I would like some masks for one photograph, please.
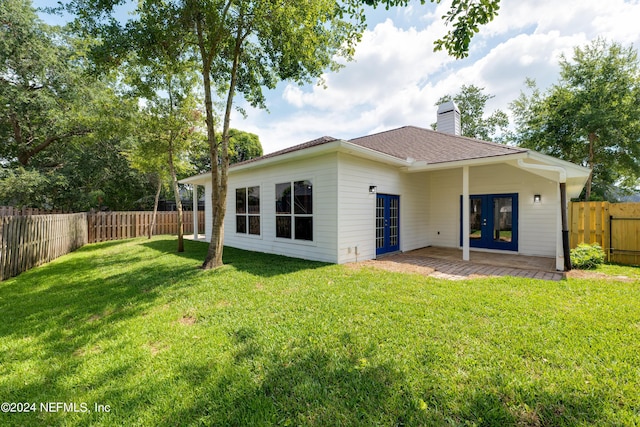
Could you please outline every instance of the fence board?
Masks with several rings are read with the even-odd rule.
[[[45,214],[23,215],[24,210],[20,210],[21,214],[9,216],[1,214],[11,211],[6,207],[0,207],[0,281],[9,278],[77,249],[85,244],[136,237],[146,236],[153,212],[104,212],[69,214]],[[158,212],[156,229],[153,235],[164,234],[178,234],[177,212]],[[184,234],[193,233],[193,212],[185,211],[183,215]],[[202,234],[205,229],[204,211],[198,211],[198,232]]]
[[[85,213],[77,214],[35,215],[5,216],[0,219],[0,281],[15,276],[29,269],[50,261],[60,256],[76,249],[87,243],[87,219]]]
[[[87,214],[88,232],[88,243],[94,243],[129,238],[147,236],[153,214],[152,212],[142,211],[133,211],[131,212],[97,212]],[[165,212],[157,212],[155,229],[153,235],[170,234],[177,235],[178,231],[177,211]],[[184,211],[183,218],[184,234],[193,234],[193,212],[189,211]],[[203,235],[205,228],[205,218],[204,211],[198,211],[198,232]]]
[[[570,206],[570,239],[571,247],[575,248],[579,243],[597,243],[601,245],[607,255],[609,261],[623,264],[640,265],[640,203],[579,202],[573,202]]]

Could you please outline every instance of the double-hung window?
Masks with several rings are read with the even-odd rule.
[[[303,180],[276,184],[276,237],[309,241],[313,241],[313,201],[312,192],[313,188],[310,180]]]
[[[236,233],[243,234],[260,235],[260,186],[253,186],[255,187],[236,188]]]

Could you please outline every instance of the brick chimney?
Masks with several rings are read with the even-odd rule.
[[[460,110],[454,101],[449,101],[439,105],[437,113],[437,131],[455,135],[461,135],[461,131]]]

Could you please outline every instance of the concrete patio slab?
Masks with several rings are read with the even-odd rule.
[[[383,268],[385,262],[389,267],[389,263],[395,264],[394,270],[401,270],[404,264],[409,271],[418,268],[423,268],[422,273],[434,277],[444,278],[452,280],[459,280],[472,278],[510,276],[537,279],[558,281],[564,278],[564,273],[555,270],[555,258],[525,256],[521,255],[471,251],[470,261],[462,261],[462,251],[453,248],[428,247],[408,252],[386,256],[372,262]]]

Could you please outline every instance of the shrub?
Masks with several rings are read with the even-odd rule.
[[[583,243],[571,250],[570,255],[572,266],[578,269],[593,269],[604,262],[605,256],[603,249],[599,244],[595,243],[590,245]]]

